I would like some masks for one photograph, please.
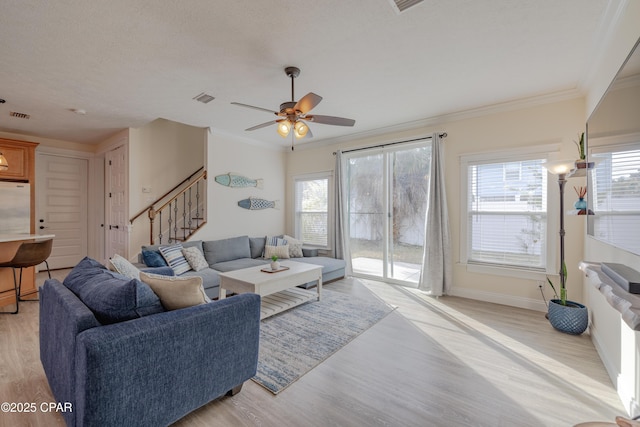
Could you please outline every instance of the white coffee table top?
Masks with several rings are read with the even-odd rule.
[[[317,270],[321,270],[322,266],[293,261],[280,261],[281,267],[287,267],[290,269],[276,272],[263,272],[262,269],[270,268],[268,264],[237,270],[219,273],[220,277],[225,277],[231,279],[236,282],[241,282],[249,284],[266,284],[272,282],[278,282],[286,278]]]

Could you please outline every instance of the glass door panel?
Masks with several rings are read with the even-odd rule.
[[[349,159],[348,166],[349,194],[349,218],[350,246],[353,270],[356,273],[380,277],[384,277],[385,255],[385,200],[384,155],[380,153],[361,157]]]
[[[430,159],[431,153],[430,145],[403,150],[389,153],[391,179],[390,180],[390,221],[388,241],[388,277],[402,281],[414,283],[418,283],[420,275],[424,245],[425,229],[425,219],[428,199]]]
[[[386,279],[396,282],[417,284],[421,269],[424,240],[425,215],[427,207],[431,150],[430,145],[421,144],[417,146],[380,150],[361,155],[354,155],[348,159],[347,177],[348,181],[350,250],[354,275],[369,276]]]

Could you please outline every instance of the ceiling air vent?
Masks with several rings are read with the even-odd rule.
[[[30,115],[23,113],[15,112],[11,111],[10,114],[10,116],[23,119],[30,119]]]
[[[203,103],[206,104],[214,100],[215,98],[212,96],[203,92],[193,98],[195,100]]]
[[[399,14],[416,5],[424,1],[425,0],[389,0],[394,10],[397,14]]]

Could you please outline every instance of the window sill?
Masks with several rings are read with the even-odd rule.
[[[505,267],[482,264],[467,263],[469,264],[460,264],[466,266],[466,271],[473,273],[487,274],[499,276],[511,277],[524,279],[546,281],[547,273],[543,271],[530,270],[504,266]]]

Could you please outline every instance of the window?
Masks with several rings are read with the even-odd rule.
[[[592,173],[588,187],[591,191],[587,195],[590,201],[590,207],[596,214],[589,217],[589,234],[599,239],[634,253],[640,253],[640,143],[626,146],[604,147],[598,149],[591,159],[595,161],[595,167]]]
[[[462,169],[464,187],[462,205],[465,210],[461,248],[463,262],[469,264],[530,270],[542,272],[546,272],[549,256],[547,249],[548,232],[547,215],[547,174],[542,165],[546,160],[546,156],[539,146],[535,152],[518,151],[511,154],[499,153],[500,158],[496,158],[489,154],[466,156],[462,159]]]
[[[295,226],[296,238],[301,240],[306,244],[325,248],[329,246],[329,208],[330,174],[322,174],[308,175],[295,178]]]

